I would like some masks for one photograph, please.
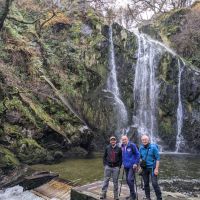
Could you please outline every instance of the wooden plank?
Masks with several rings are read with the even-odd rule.
[[[33,193],[39,196],[45,200],[49,200],[54,198],[60,200],[95,200],[99,199],[103,182],[101,181],[94,182],[89,184],[77,187],[74,187],[70,186],[69,182],[59,178],[55,178],[49,182],[39,187],[32,190]],[[163,192],[163,199],[168,200],[199,200],[199,198],[189,198],[179,193],[169,193]],[[125,200],[125,197],[129,196],[129,191],[128,187],[126,184],[122,185],[121,194],[119,199],[121,200]],[[113,184],[111,181],[107,192],[107,196],[106,200],[113,200]],[[144,197],[144,191],[139,187],[137,188],[138,194],[138,200],[142,200]],[[151,193],[152,199],[155,199],[155,195],[152,189],[151,188]]]
[[[95,200],[99,199],[101,191],[101,190],[103,183],[102,181],[97,181],[97,182],[79,187],[72,188],[71,196],[71,200]],[[124,200],[128,195],[129,197],[129,190],[127,186],[123,184],[120,197],[120,200]],[[107,193],[107,197],[106,200],[113,200],[113,183],[111,182],[110,181],[109,186]]]
[[[58,178],[55,178],[49,182],[39,187],[35,188],[32,192],[41,197],[48,200],[49,199],[56,198],[62,200],[70,200],[71,188],[73,187],[71,186],[67,183],[68,182]]]

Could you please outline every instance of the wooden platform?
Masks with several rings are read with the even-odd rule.
[[[62,179],[58,178],[56,178],[47,183],[42,185],[42,186],[35,188],[35,189],[31,191],[38,196],[46,200],[52,199],[65,200],[70,200],[71,190],[72,186],[66,181]]]
[[[98,181],[96,182],[79,187],[72,188],[71,195],[71,200],[95,200],[99,199],[101,191],[101,190],[103,183],[102,181]],[[121,190],[121,194],[119,199],[121,200],[125,200],[125,197],[129,196],[129,190],[127,186],[128,185],[123,185]],[[112,182],[110,182],[107,194],[107,196],[106,200],[113,200],[113,186]],[[140,190],[138,195],[139,199],[142,199],[142,195]]]
[[[70,183],[64,180],[59,178],[55,178],[49,182],[39,187],[35,188],[32,192],[45,200],[97,200],[100,198],[100,194],[103,182],[99,181],[89,184],[78,187],[74,187],[70,186]],[[183,194],[179,193],[163,192],[163,200],[199,200],[199,197],[191,197],[191,198]],[[121,200],[125,200],[125,197],[129,196],[129,191],[128,187],[125,183],[122,187],[121,194],[119,199]],[[107,194],[107,196],[106,200],[113,200],[113,186],[112,182],[110,182]],[[144,192],[139,186],[138,189],[138,200],[142,200],[144,196]],[[154,200],[156,199],[154,192],[152,192],[151,195],[151,199]]]

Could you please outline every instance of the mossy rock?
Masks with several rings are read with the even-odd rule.
[[[11,151],[1,146],[0,147],[0,168],[14,168],[20,164],[19,161]]]
[[[38,142],[32,139],[25,138],[20,140],[15,144],[15,151],[16,149],[18,159],[24,163],[30,164],[42,162],[46,161],[46,158],[48,153],[46,149],[45,149],[37,143]]]
[[[18,138],[22,138],[21,131],[22,133],[22,128],[20,126],[16,125],[12,125],[8,123],[4,123],[4,133],[5,135],[9,135],[11,137]]]

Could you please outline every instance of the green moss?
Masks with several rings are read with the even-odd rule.
[[[29,163],[33,163],[44,162],[46,159],[47,155],[47,151],[36,142],[35,140],[27,138],[24,138],[20,140],[14,145],[15,151],[16,149],[18,159],[24,163],[31,164]]]
[[[18,160],[13,153],[9,150],[1,146],[0,147],[0,168],[13,168],[19,165],[19,161]]]
[[[172,74],[171,69],[173,69],[172,62],[172,58],[170,54],[168,53],[164,54],[164,55],[160,61],[159,68],[159,73],[160,77],[158,77],[167,83],[172,83],[173,81],[174,80],[170,78],[170,76],[171,72]]]
[[[23,139],[18,141],[18,146],[26,145],[28,149],[29,148],[34,148],[32,149],[37,148],[42,149],[42,148],[36,141],[32,139],[25,138]]]
[[[5,105],[4,107],[3,102],[2,100],[0,103],[0,114],[2,114],[5,109]]]
[[[23,116],[37,127],[38,127],[38,125],[35,118],[29,109],[29,108],[26,107],[18,97],[15,96],[11,99],[6,100],[5,104],[7,105],[5,106],[11,110],[16,109],[20,111]]]
[[[20,126],[16,125],[12,125],[8,123],[5,123],[3,124],[4,128],[4,134],[9,135],[11,137],[13,137],[17,139],[22,138],[21,132],[22,134],[22,128]]]
[[[173,119],[169,118],[163,118],[159,125],[161,134],[162,134],[162,138],[166,137],[169,138],[170,138],[171,135],[173,135],[172,121],[171,120]]]
[[[21,96],[24,102],[26,102],[34,112],[37,116],[40,120],[41,119],[43,124],[46,124],[58,133],[63,134],[61,135],[65,136],[65,134],[61,128],[60,127],[58,123],[49,115],[43,110],[41,105],[40,104],[33,101],[33,100],[26,96],[22,94],[21,95]]]
[[[22,38],[22,36],[18,33],[17,28],[17,27],[12,25],[8,23],[7,23],[5,27],[6,31],[10,38],[11,36],[12,39],[21,40]]]

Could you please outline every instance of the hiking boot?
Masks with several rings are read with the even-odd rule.
[[[136,198],[131,196],[129,196],[125,198],[127,199],[125,200],[136,200]]]
[[[106,199],[106,194],[104,193],[100,195],[100,199]]]

